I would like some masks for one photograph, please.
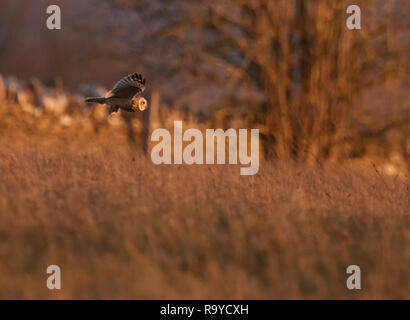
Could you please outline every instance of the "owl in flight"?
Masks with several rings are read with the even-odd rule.
[[[140,74],[134,73],[125,77],[118,81],[110,91],[108,91],[105,97],[94,97],[86,98],[85,101],[91,103],[107,104],[110,108],[109,110],[109,114],[116,112],[120,109],[130,112],[134,112],[138,110],[143,111],[147,108],[148,104],[146,98],[138,96],[143,92],[145,88],[146,79]]]

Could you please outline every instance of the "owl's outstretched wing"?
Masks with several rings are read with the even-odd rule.
[[[142,92],[145,90],[145,85],[146,79],[141,76],[143,75],[136,73],[127,76],[123,78],[116,83],[111,91],[115,97],[132,99],[133,96]]]

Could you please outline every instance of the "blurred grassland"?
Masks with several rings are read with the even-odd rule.
[[[11,121],[3,114],[0,121],[0,298],[81,299],[91,298],[240,299],[329,298],[410,299],[409,272],[410,258],[409,179],[386,176],[379,169],[365,170],[347,164],[312,166],[262,160],[259,173],[255,176],[239,176],[239,166],[156,166],[139,152],[130,150],[125,133],[112,126],[96,132],[90,129],[58,126],[22,125],[23,121]],[[62,290],[52,292],[46,288],[46,267],[53,263],[62,268]],[[346,290],[346,267],[352,264],[360,265],[362,272],[362,291]],[[53,124],[50,114],[41,118]]]
[[[410,233],[410,129],[408,0],[356,0],[362,11],[362,30],[352,31],[345,29],[347,0],[174,1],[172,5],[156,0],[98,1],[98,7],[91,1],[64,2],[64,30],[49,33],[37,12],[45,11],[46,2],[24,1],[4,3],[0,15],[0,98],[0,298],[81,299],[93,298],[278,299],[409,299]],[[261,135],[261,164],[257,176],[239,176],[239,166],[155,166],[143,152],[146,128],[171,128],[174,120],[184,120],[184,128],[259,128]],[[103,85],[111,85],[127,73],[139,71],[150,80],[144,95],[151,105],[146,112],[131,115],[121,113],[107,117],[107,107],[85,105],[84,96],[105,95]],[[53,292],[46,288],[46,268],[53,263],[62,268],[62,290]],[[349,291],[346,287],[346,266],[359,265],[362,271],[362,291]],[[35,41],[26,41],[31,33]]]

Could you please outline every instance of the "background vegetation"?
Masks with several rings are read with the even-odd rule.
[[[63,30],[51,32],[45,28],[47,1],[2,1],[0,13],[0,276],[0,298],[337,298],[409,298],[410,191],[409,21],[409,1],[355,1],[362,9],[362,31],[348,31],[345,26],[347,1],[260,0],[178,1],[55,1],[63,11]],[[260,128],[262,139],[261,167],[257,176],[239,176],[239,166],[154,166],[148,156],[150,132],[157,127],[172,128],[174,120],[184,120],[184,128]],[[106,107],[84,105],[84,96],[100,95],[122,76],[138,70],[148,77],[149,111],[134,114],[120,113],[108,117]],[[46,290],[46,266],[57,263],[62,269],[62,291]],[[362,291],[346,290],[346,266],[357,263],[362,269]]]
[[[371,172],[348,166],[307,167],[286,162],[263,162],[257,176],[239,176],[239,166],[156,166],[141,154],[130,154],[124,131],[108,127],[95,134],[93,130],[74,128],[40,130],[31,128],[25,132],[9,123],[6,135],[2,130],[0,141],[0,170],[2,174],[0,186],[0,298],[51,298],[55,299],[116,298],[254,299],[319,298],[342,299],[409,298],[408,278],[410,229],[409,211],[410,201],[408,180],[386,176],[376,166]],[[46,288],[46,266],[56,264],[62,268],[62,290],[52,292]],[[346,267],[351,264],[360,265],[362,272],[362,291],[346,290]]]

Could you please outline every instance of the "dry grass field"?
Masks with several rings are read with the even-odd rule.
[[[237,166],[156,166],[138,150],[131,151],[122,131],[107,127],[95,132],[85,127],[72,127],[53,126],[54,119],[45,117],[38,123],[18,113],[0,117],[0,298],[81,299],[91,298],[168,299],[230,298],[269,299],[321,298],[340,299],[410,298],[409,272],[410,258],[410,186],[408,177],[388,177],[376,167],[368,170],[348,164],[311,166],[263,161],[257,176],[240,176]],[[346,290],[346,267],[352,264],[360,265],[362,272],[362,291]],[[46,267],[51,264],[60,265],[62,272],[62,290],[49,291],[46,287]]]
[[[0,299],[410,299],[410,44],[409,39],[410,1],[406,0],[251,0],[151,1],[131,0],[54,0],[52,5],[61,8],[61,29],[49,29],[49,22],[59,18],[49,13],[50,1],[0,1]],[[173,131],[174,120],[183,120],[183,129],[258,129],[260,134],[260,170],[255,176],[240,176],[240,165],[154,165],[146,151],[150,149],[148,133],[159,127]],[[143,112],[108,114],[108,107],[85,102],[85,98],[103,96],[125,75],[136,72],[148,80],[141,96],[147,99],[149,108]],[[352,264],[361,267],[361,290],[348,290],[346,268]],[[49,290],[46,285],[48,265],[61,266],[61,290]]]

